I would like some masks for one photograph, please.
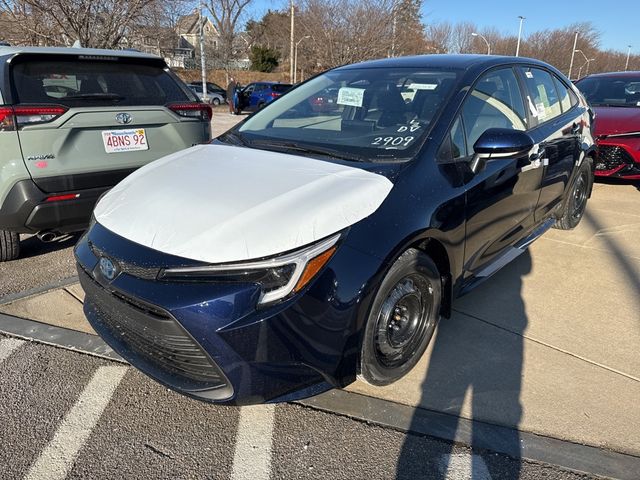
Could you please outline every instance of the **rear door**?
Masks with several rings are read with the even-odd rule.
[[[111,171],[127,171],[174,152],[208,140],[210,124],[202,119],[206,112],[196,102],[196,96],[156,60],[115,58],[108,60],[70,56],[53,57],[41,55],[16,57],[11,66],[16,118],[20,127],[18,133],[24,161],[34,181],[45,191],[60,190],[60,182],[51,182],[51,178]],[[103,185],[82,184],[86,189]]]
[[[573,168],[581,154],[580,138],[582,131],[582,112],[576,107],[578,102],[561,79],[552,73],[541,68],[519,67],[526,89],[526,101],[532,115],[535,128],[530,133],[539,146],[539,157],[542,180],[540,196],[534,219],[539,222],[549,215],[562,202]]]

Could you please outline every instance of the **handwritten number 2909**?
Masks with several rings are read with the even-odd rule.
[[[392,136],[386,137],[376,137],[371,144],[378,146],[402,146],[406,147],[414,140],[414,136],[405,136],[407,137],[399,136],[396,137]]]

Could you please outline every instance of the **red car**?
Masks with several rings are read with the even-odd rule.
[[[630,179],[640,179],[640,72],[614,72],[590,75],[575,83],[594,109],[596,116],[594,126],[594,130],[597,146],[596,175],[619,177]]]

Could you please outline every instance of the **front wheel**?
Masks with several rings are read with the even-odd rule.
[[[367,382],[373,385],[387,385],[399,379],[411,370],[419,360],[430,342],[439,319],[441,299],[441,284],[440,275],[435,264],[428,256],[416,249],[409,249],[400,256],[392,266],[382,282],[374,300],[365,329],[361,352],[360,367],[360,376]]]
[[[20,247],[19,234],[15,232],[0,230],[0,262],[15,260],[19,257]]]
[[[593,176],[590,159],[587,156],[581,164],[573,183],[569,191],[562,213],[557,219],[554,227],[563,230],[569,230],[575,228],[580,222],[584,214],[593,183]]]

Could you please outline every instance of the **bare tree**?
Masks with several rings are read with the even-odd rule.
[[[252,0],[207,0],[206,5],[212,16],[214,24],[218,32],[219,38],[219,42],[217,50],[217,55],[218,59],[226,69],[230,68],[230,62],[234,59],[244,50],[248,49],[248,45],[243,45],[243,39],[239,37],[238,26],[242,20],[248,6],[251,4]]]

